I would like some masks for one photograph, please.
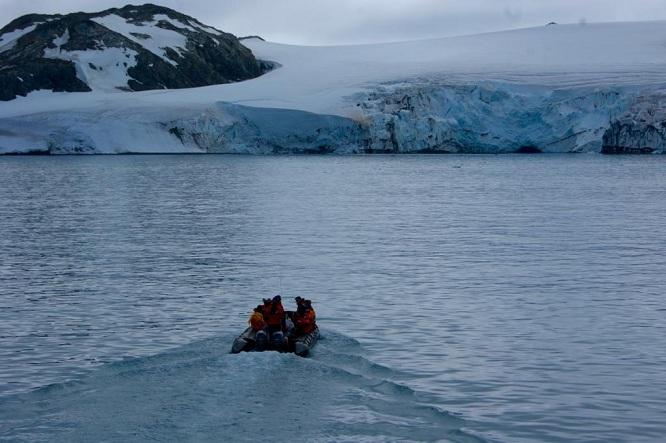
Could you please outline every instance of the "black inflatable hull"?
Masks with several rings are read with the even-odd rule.
[[[312,348],[315,346],[317,341],[319,337],[319,330],[316,326],[312,333],[300,336],[293,338],[290,342],[290,350],[297,355],[302,356],[307,356]]]
[[[248,328],[239,336],[235,339],[232,345],[231,353],[249,352],[253,350],[256,344],[254,337],[255,337],[254,331],[250,328]]]
[[[301,356],[307,356],[316,343],[319,337],[319,330],[316,326],[312,333],[295,337],[289,337],[287,349],[276,349],[271,343],[267,343],[266,347],[260,351],[282,351],[291,352]],[[235,339],[230,353],[251,352],[256,352],[261,350],[256,349],[255,332],[250,327]]]

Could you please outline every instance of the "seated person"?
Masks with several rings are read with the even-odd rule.
[[[285,322],[286,317],[284,309],[281,302],[281,297],[278,295],[271,299],[264,299],[264,304],[262,308],[263,317],[266,324],[266,329],[270,342],[276,350],[282,350],[286,345],[286,339],[284,333],[286,327]]]
[[[267,331],[266,333],[267,326],[263,316],[263,305],[258,305],[253,311],[248,322],[254,334],[256,344],[255,346],[257,351],[261,351],[265,350],[268,340]]]
[[[296,297],[297,310],[291,317],[294,324],[293,336],[299,336],[309,334],[315,330],[316,326],[316,314],[313,308],[310,300],[306,300],[300,297]]]

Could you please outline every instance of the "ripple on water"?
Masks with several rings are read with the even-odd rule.
[[[389,380],[391,370],[360,359],[346,359],[344,368],[328,364],[331,354],[343,357],[346,353],[338,334],[330,333],[331,340],[321,344],[311,359],[303,359],[290,354],[264,353],[228,354],[229,336],[197,342],[153,356],[125,360],[100,367],[75,381],[52,384],[29,393],[5,397],[0,410],[0,438],[30,441],[140,441],[146,438],[161,441],[203,440],[256,441],[257,435],[271,435],[275,441],[360,441],[430,441],[479,442],[483,440],[461,430],[466,421],[425,403],[412,389]]]
[[[537,156],[317,157],[168,156],[0,158],[0,397],[29,399],[22,407],[4,411],[7,420],[26,420],[30,414],[42,414],[23,431],[38,433],[54,427],[94,431],[77,421],[75,411],[93,419],[96,389],[109,396],[103,432],[126,432],[126,436],[188,432],[180,416],[197,423],[197,432],[253,432],[234,410],[253,415],[253,406],[289,407],[248,390],[249,400],[233,395],[231,380],[249,382],[240,361],[277,370],[289,366],[303,377],[331,377],[332,390],[312,393],[332,401],[323,416],[337,417],[349,427],[317,427],[320,440],[375,440],[373,432],[405,440],[429,439],[439,420],[414,406],[403,417],[386,399],[403,397],[390,382],[419,392],[419,402],[463,416],[471,432],[502,441],[658,441],[663,437],[666,383],[665,308],[666,235],[663,228],[666,157]],[[320,322],[327,330],[344,332],[339,353],[335,344],[308,363],[263,356],[244,356],[234,361],[191,344],[212,337],[231,337],[243,327],[249,308],[266,294],[306,295],[315,301]],[[153,404],[148,425],[121,408],[122,401],[147,397]],[[40,387],[84,379],[84,385],[65,385],[63,400],[45,394],[47,410],[38,410]],[[167,350],[192,347],[190,359],[159,365]],[[124,357],[137,357],[146,374],[113,366]],[[277,374],[267,370],[251,375],[259,380]],[[267,393],[276,387],[256,381]],[[152,377],[169,383],[156,387]],[[112,420],[117,412],[126,426]],[[429,424],[419,431],[419,419]]]

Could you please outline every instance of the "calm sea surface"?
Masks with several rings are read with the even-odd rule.
[[[147,439],[183,441],[253,441],[261,430],[279,441],[355,441],[658,442],[666,436],[666,156],[614,157],[579,155],[498,156],[369,156],[343,157],[153,156],[0,157],[0,441],[139,441]],[[261,298],[279,293],[291,304],[296,294],[313,299],[324,336],[310,360],[275,353],[227,355],[233,337],[243,329],[249,311]]]

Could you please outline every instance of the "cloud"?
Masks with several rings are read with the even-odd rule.
[[[271,40],[299,44],[344,44],[402,40],[446,36],[492,31],[517,27],[538,26],[553,21],[563,23],[643,20],[666,19],[666,0],[634,0],[630,2],[616,2],[605,0],[360,0],[151,0],[193,16],[206,23],[237,35],[259,34]],[[66,13],[80,10],[96,11],[125,5],[126,1],[110,0],[15,0],[0,0],[0,22],[6,23],[16,17],[30,12],[53,13]]]

